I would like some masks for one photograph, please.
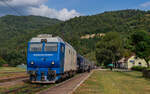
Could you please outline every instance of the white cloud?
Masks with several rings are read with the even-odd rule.
[[[8,3],[9,5],[17,7],[20,6],[27,6],[25,7],[34,6],[38,6],[46,2],[48,0],[0,0],[0,1],[4,1]],[[3,2],[0,2],[0,5],[3,5]]]
[[[64,8],[60,10],[58,10],[50,8],[43,3],[45,3],[49,0],[7,0],[7,3],[15,8],[20,12],[25,15],[34,15],[43,16],[51,18],[54,18],[65,21],[66,20],[68,20],[72,18],[77,17],[81,15],[80,13],[76,12],[76,10],[71,10],[69,11],[68,9]],[[2,15],[5,15],[9,13],[12,14],[16,13],[13,10],[13,12],[7,9],[9,8],[6,6],[4,6],[3,2],[0,2],[0,10],[4,10],[2,11],[4,12],[0,11],[1,16]]]
[[[142,7],[149,7],[150,5],[150,1],[148,2],[146,2],[140,5]]]
[[[33,7],[29,8],[29,12],[28,10],[29,14],[35,15],[44,16],[51,18],[56,18],[60,20],[64,20],[63,21],[67,20],[71,18],[77,17],[81,15],[80,13],[76,12],[76,10],[70,10],[69,12],[69,10],[65,8],[61,10],[58,11],[58,10],[50,8],[47,8],[49,7],[45,5],[41,5],[38,7]]]

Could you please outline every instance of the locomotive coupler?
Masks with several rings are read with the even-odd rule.
[[[56,71],[50,70],[48,72],[48,80],[51,81],[55,80],[56,76]]]

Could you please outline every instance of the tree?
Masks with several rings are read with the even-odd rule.
[[[115,32],[111,32],[107,33],[105,37],[97,43],[96,48],[96,57],[97,61],[101,64],[104,64],[106,66],[111,63],[113,62],[117,62],[122,56],[124,48],[123,50],[123,47],[122,42],[123,44],[121,37],[119,33]]]
[[[150,59],[150,37],[149,33],[148,33],[144,31],[137,31],[133,34],[132,35],[132,42],[134,43],[132,43],[134,46],[135,47],[134,52],[136,53],[137,57],[144,59],[145,59],[146,63],[147,61],[147,66],[150,67],[149,63]]]
[[[5,60],[4,59],[0,57],[0,68],[3,64],[7,64]]]

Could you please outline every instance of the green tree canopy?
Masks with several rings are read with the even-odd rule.
[[[123,44],[121,37],[119,33],[115,32],[110,32],[108,33],[107,33],[105,37],[97,43],[96,50],[96,58],[99,63],[100,64],[104,64],[106,66],[111,63],[114,62],[118,61],[122,56],[123,52],[124,48],[123,50],[123,46],[122,42]]]
[[[132,43],[133,41],[132,45],[133,44],[135,48],[134,52],[136,53],[137,57],[145,59],[147,63],[148,68],[149,67],[149,63],[148,63],[150,59],[150,37],[149,33],[148,33],[144,31],[137,31],[133,34],[132,35]]]
[[[7,64],[7,63],[4,59],[0,57],[0,68],[3,64]]]

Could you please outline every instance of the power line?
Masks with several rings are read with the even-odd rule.
[[[0,0],[2,2],[11,9],[16,12],[19,16],[24,16],[22,14],[13,7],[6,2],[10,0]]]
[[[22,13],[21,13],[16,9],[10,5],[8,4],[10,3],[6,2],[11,0],[0,0],[0,2],[2,2],[9,8],[14,11],[20,16],[21,16],[27,21],[32,23],[32,21],[30,21],[27,17],[22,15]],[[11,26],[8,25],[8,28],[11,29]],[[15,29],[14,31],[16,31]]]
[[[10,0],[0,0],[0,2],[2,2],[9,8],[14,11],[20,16],[24,17],[25,20],[32,23],[33,22],[29,20],[26,16],[22,15],[22,13],[21,13],[16,9],[10,5],[9,4],[7,1],[12,1]]]

